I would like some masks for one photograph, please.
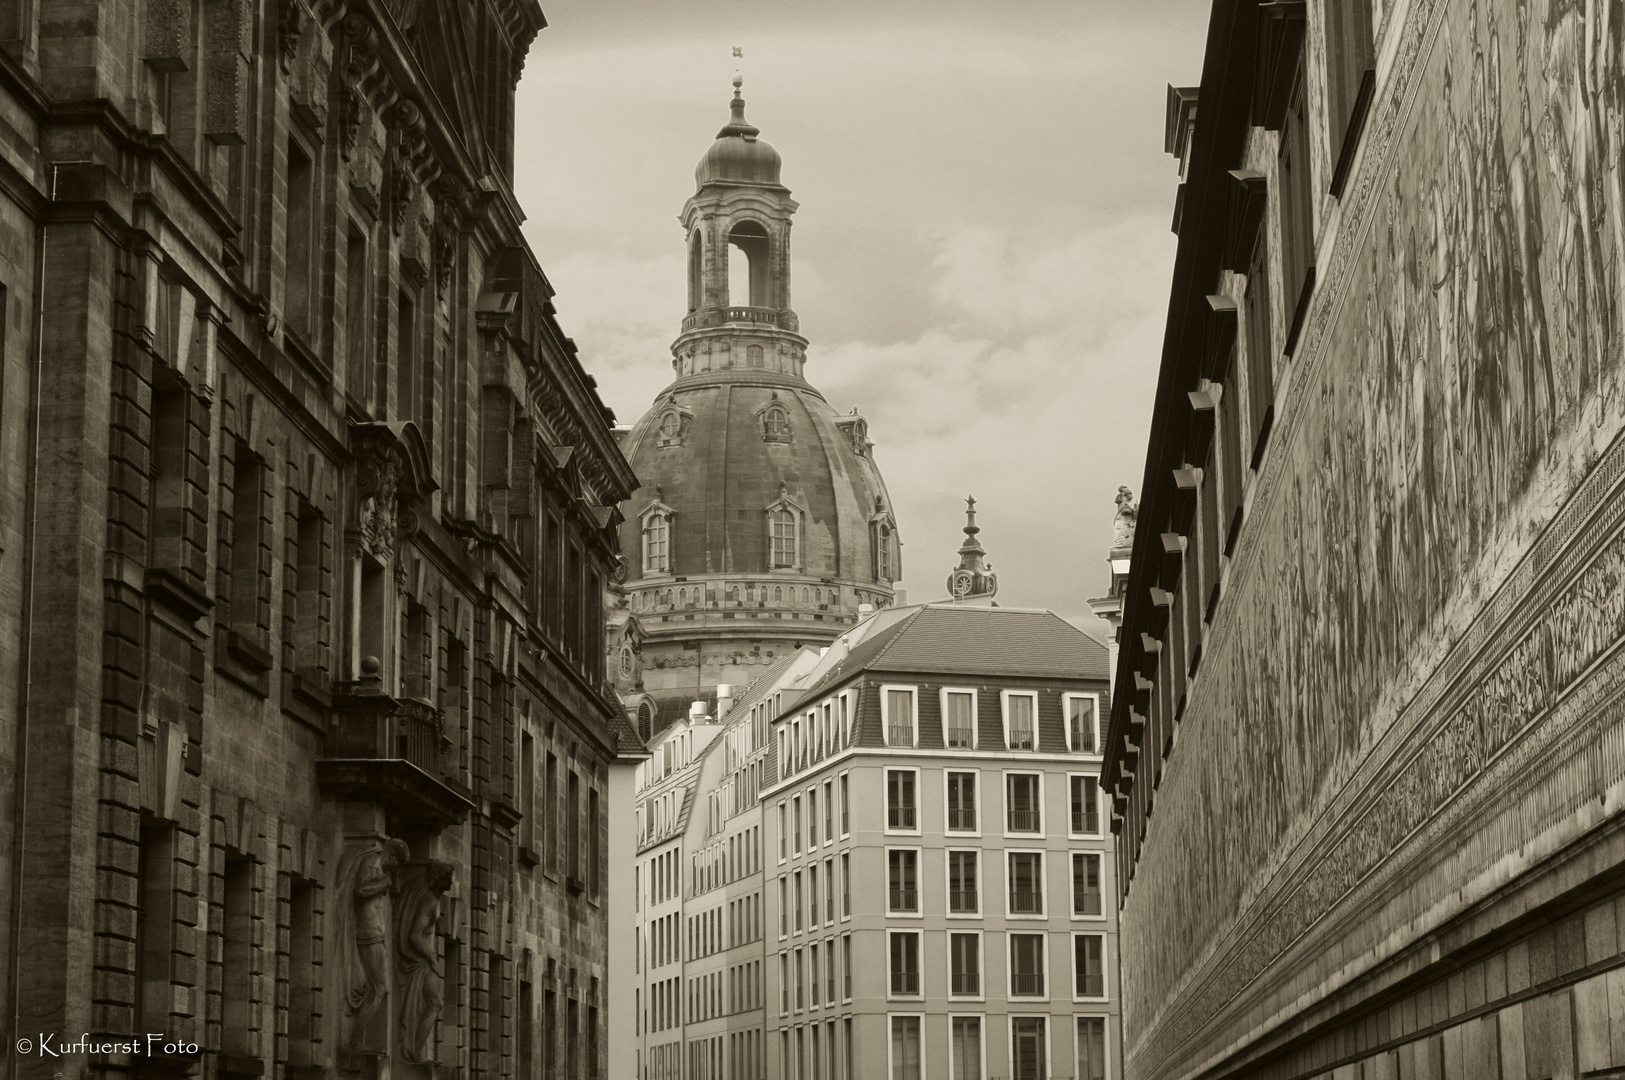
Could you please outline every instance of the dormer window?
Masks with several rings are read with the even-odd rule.
[[[801,566],[800,549],[800,529],[804,514],[803,508],[789,499],[785,487],[781,485],[779,499],[765,509],[768,532],[770,569],[797,569]]]
[[[682,446],[683,437],[693,416],[692,411],[677,403],[675,399],[668,397],[655,425],[655,441],[659,448]]]
[[[644,574],[665,574],[671,572],[671,525],[676,513],[669,507],[657,501],[650,504],[640,516],[642,525],[642,568]]]
[[[771,442],[789,442],[791,434],[788,412],[782,405],[774,404],[765,409],[761,415],[762,432],[764,441]]]

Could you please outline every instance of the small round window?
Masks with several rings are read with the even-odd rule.
[[[674,438],[679,434],[681,427],[680,418],[676,412],[668,412],[661,419],[659,427],[660,434],[666,438]]]
[[[763,432],[766,437],[788,437],[790,433],[788,417],[785,410],[778,407],[767,409],[763,416]]]

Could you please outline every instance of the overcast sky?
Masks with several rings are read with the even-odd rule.
[[[623,424],[636,420],[671,379],[669,348],[686,308],[681,207],[694,188],[693,168],[727,118],[732,74],[742,66],[748,118],[783,155],[783,180],[800,204],[792,240],[794,305],[809,343],[806,376],[841,413],[856,405],[867,418],[904,540],[905,584],[913,601],[940,597],[962,535],[964,495],[976,494],[983,539],[1007,606],[1046,607],[1094,629],[1085,599],[1106,589],[1105,556],[1118,484],[1139,489],[1170,282],[1176,163],[1162,152],[1166,85],[1198,82],[1209,0],[542,0],[550,25],[533,44],[519,89],[516,183],[529,239],[554,287],[559,318]]]

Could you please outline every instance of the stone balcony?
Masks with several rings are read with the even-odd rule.
[[[359,683],[337,685],[333,699],[333,721],[326,739],[324,756],[317,763],[317,780],[323,791],[342,799],[381,802],[399,822],[442,827],[462,821],[474,804],[468,789],[446,774],[451,742],[446,735],[442,712],[423,701],[389,696],[376,687],[377,680],[362,679]]]

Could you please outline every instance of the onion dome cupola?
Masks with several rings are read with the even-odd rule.
[[[781,180],[781,157],[746,119],[740,79],[735,77],[730,117],[696,168],[696,188],[680,214],[687,247],[688,310],[672,348],[673,380],[622,439],[623,450],[643,485],[623,507],[622,548],[629,560],[628,596],[645,632],[643,672],[646,688],[678,715],[709,687],[751,682],[754,664],[771,662],[801,644],[828,642],[855,623],[860,606],[888,606],[902,573],[896,520],[875,459],[867,422],[856,410],[837,412],[805,378],[806,343],[791,305],[790,224],[798,206]]]

